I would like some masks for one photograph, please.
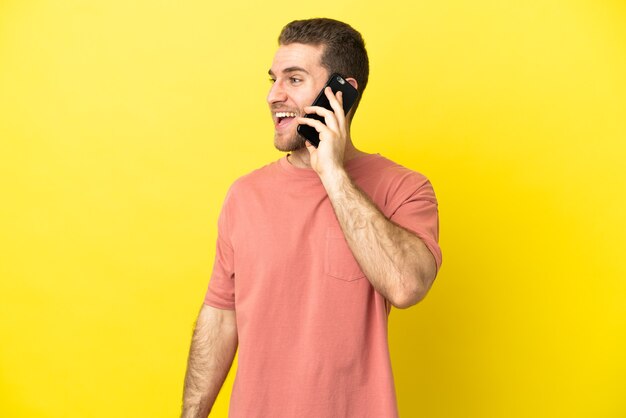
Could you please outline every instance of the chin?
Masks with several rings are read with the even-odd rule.
[[[305,141],[303,137],[296,133],[287,138],[281,138],[277,135],[275,135],[274,140],[274,145],[277,150],[284,152],[292,152],[306,147]]]

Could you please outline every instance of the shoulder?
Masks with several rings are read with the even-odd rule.
[[[274,161],[243,175],[235,180],[231,185],[228,191],[228,195],[247,193],[258,189],[268,183],[275,181],[278,169],[278,161]]]
[[[375,180],[379,185],[384,187],[391,191],[409,193],[424,189],[428,189],[432,190],[432,186],[428,178],[422,173],[395,162],[381,155],[374,154],[368,163],[367,170],[370,178]]]

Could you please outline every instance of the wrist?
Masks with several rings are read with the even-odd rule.
[[[352,186],[352,182],[346,171],[343,166],[336,166],[328,170],[326,170],[320,175],[320,179],[327,192],[330,196],[334,195],[346,189],[347,186]]]

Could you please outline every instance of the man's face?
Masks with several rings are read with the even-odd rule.
[[[316,46],[297,43],[286,45],[281,45],[276,53],[269,73],[273,83],[267,98],[275,127],[274,145],[279,151],[293,151],[305,147],[304,139],[296,132],[297,124],[294,117],[305,115],[303,107],[311,105],[325,84],[329,76],[328,72],[321,64],[323,46]]]

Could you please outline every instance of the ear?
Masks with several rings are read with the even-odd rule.
[[[346,78],[345,80],[349,82],[354,88],[358,90],[358,84],[355,78]],[[349,121],[351,123],[353,115],[355,110],[354,107],[347,113],[346,117]]]
[[[347,80],[354,88],[358,90],[358,84],[356,80],[357,79],[351,78],[346,78],[346,82]]]

